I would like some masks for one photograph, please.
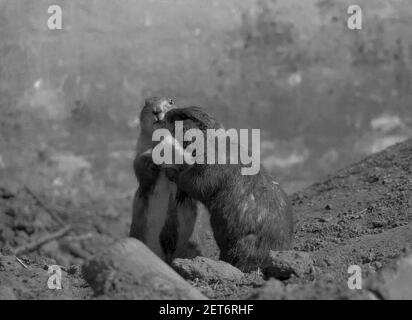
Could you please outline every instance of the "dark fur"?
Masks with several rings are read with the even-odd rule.
[[[207,208],[211,215],[211,223],[216,241],[221,251],[221,259],[230,263],[245,271],[255,269],[260,266],[266,261],[269,250],[282,250],[289,249],[292,243],[294,224],[292,210],[288,197],[278,184],[274,182],[267,172],[262,167],[258,175],[241,175],[241,164],[236,165],[228,164],[195,164],[190,166],[186,165],[177,165],[177,174],[174,178],[179,188],[191,198],[201,201]],[[165,127],[172,131],[174,121],[183,121],[185,130],[196,127],[204,131],[209,128],[220,128],[219,123],[199,108],[189,107],[190,108],[175,109],[168,112],[165,121]]]

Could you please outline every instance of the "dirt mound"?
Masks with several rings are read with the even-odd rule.
[[[360,162],[338,172],[321,183],[317,183],[292,197],[294,208],[298,221],[296,236],[295,249],[305,251],[316,251],[315,255],[319,257],[318,262],[322,270],[332,271],[334,275],[346,277],[348,264],[359,264],[367,274],[379,268],[388,261],[408,250],[412,243],[412,229],[410,224],[412,217],[412,140],[403,143],[396,145],[369,157]]]
[[[379,153],[372,155],[361,161],[330,176],[325,180],[315,184],[293,195],[292,200],[297,221],[295,236],[294,250],[309,252],[315,266],[312,278],[293,278],[283,281],[284,291],[275,290],[276,294],[268,296],[272,298],[298,299],[303,298],[369,298],[369,292],[349,290],[347,283],[349,276],[348,267],[355,264],[361,268],[363,279],[372,278],[387,266],[410,251],[412,244],[412,165],[412,140],[391,147]],[[262,295],[272,290],[271,285],[277,286],[277,283],[265,282]],[[229,293],[226,289],[225,298],[237,298],[236,289]],[[257,298],[255,291],[252,296]]]
[[[393,265],[411,250],[412,237],[412,139],[373,155],[293,195],[292,200],[297,221],[294,250],[307,252],[314,267],[309,276],[295,276],[293,272],[291,277],[282,281],[265,279],[260,270],[244,276],[240,281],[188,279],[186,280],[209,298],[237,299],[250,297],[254,299],[269,298],[293,299],[298,298],[386,298],[393,288],[377,291],[376,287],[382,288],[389,274],[397,274]],[[19,184],[0,186],[0,281],[1,286],[0,299],[84,299],[93,298],[92,291],[79,273],[79,266],[97,252],[115,241],[116,237],[109,232],[110,224],[100,219],[99,215],[70,215],[70,198],[66,210],[52,206],[26,187]],[[348,267],[352,265],[358,265],[367,284],[363,290],[348,290],[348,276]],[[63,290],[51,290],[47,288],[48,268],[56,264],[62,266]],[[28,246],[68,225],[72,226],[70,231],[36,246]],[[16,248],[26,248],[15,257]]]
[[[61,290],[53,289],[49,289],[48,283],[49,279],[52,274],[49,270],[50,266],[54,266],[56,262],[51,259],[39,257],[32,259],[19,259],[13,256],[6,256],[0,255],[0,300],[29,299],[45,299],[50,300],[59,299],[90,299],[92,296],[92,291],[82,277],[79,269],[75,267],[67,268],[62,267]]]

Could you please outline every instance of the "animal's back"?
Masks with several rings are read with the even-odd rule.
[[[191,177],[186,189],[192,197],[202,200],[211,214],[211,224],[214,231],[215,238],[221,252],[220,258],[246,271],[256,268],[264,264],[270,250],[285,250],[291,247],[293,235],[293,215],[291,206],[287,196],[278,183],[274,182],[264,170],[255,175],[241,175],[240,165],[195,165],[188,170],[192,170]],[[196,188],[200,186],[213,186],[209,188]]]

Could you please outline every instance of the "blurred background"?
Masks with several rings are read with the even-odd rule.
[[[179,105],[198,105],[207,109],[229,128],[260,128],[262,132],[262,162],[284,186],[290,194],[363,157],[412,136],[412,2],[408,0],[356,0],[363,10],[363,30],[353,31],[347,28],[347,8],[355,1],[337,0],[84,0],[0,0],[0,180],[18,180],[46,194],[50,201],[91,210],[111,219],[121,214],[129,219],[131,199],[137,185],[131,168],[139,127],[135,120],[146,97],[156,94],[173,96]],[[63,11],[63,30],[47,29],[48,7],[53,4],[59,4]]]

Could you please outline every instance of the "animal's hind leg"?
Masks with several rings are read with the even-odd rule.
[[[270,248],[264,245],[264,240],[263,242],[259,235],[253,234],[249,234],[237,240],[233,247],[230,249],[228,254],[230,259],[236,267],[245,272],[249,272],[257,269],[263,265],[268,260]]]
[[[187,258],[196,257],[193,252],[193,248],[190,248],[189,240],[193,233],[197,216],[197,207],[195,201],[189,198],[185,197],[181,203],[178,199],[174,199],[174,203],[176,207],[176,212],[177,226],[178,236],[177,240],[176,251],[174,254],[174,258]]]

